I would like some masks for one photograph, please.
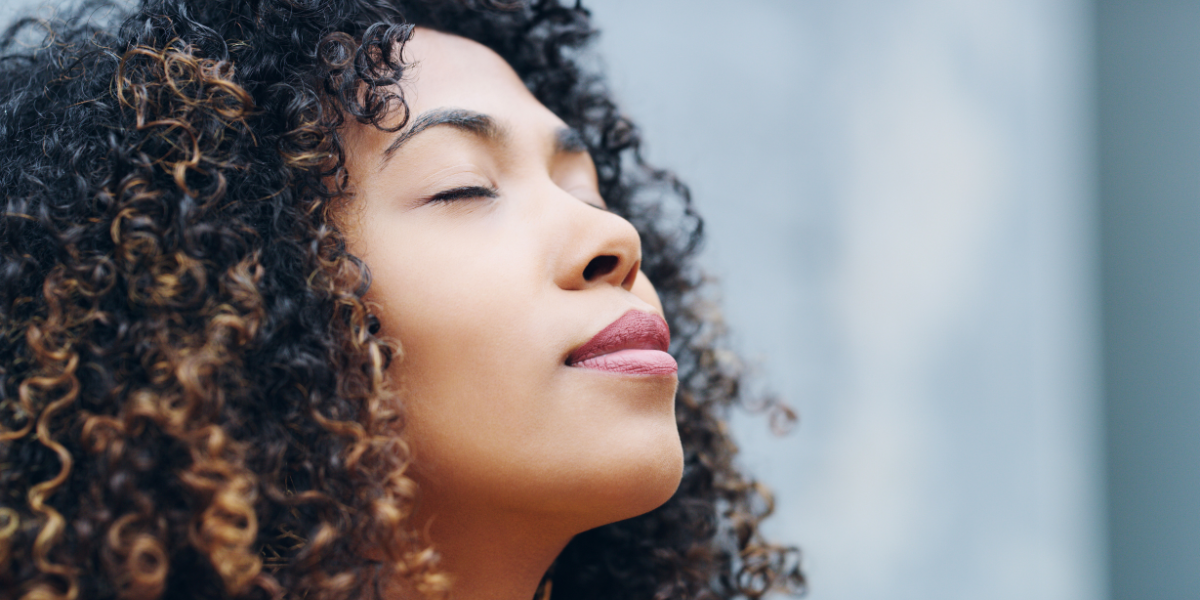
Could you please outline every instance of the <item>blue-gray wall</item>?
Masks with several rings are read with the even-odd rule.
[[[784,395],[801,412],[801,425],[789,438],[772,439],[760,419],[736,420],[746,463],[777,491],[779,513],[768,530],[804,548],[814,600],[1098,600],[1106,595],[1093,113],[1091,4],[1083,0],[745,0],[594,0],[603,54],[624,107],[645,129],[650,159],[677,170],[691,185],[711,232],[706,264],[721,278],[727,316],[740,348],[757,366],[763,383]]]
[[[1200,598],[1200,3],[1179,1],[1101,0],[1097,17],[1100,194],[1103,238],[1104,362],[1107,403],[1109,523],[1113,598],[1120,600]]]

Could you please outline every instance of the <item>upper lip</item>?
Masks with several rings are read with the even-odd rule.
[[[670,332],[665,320],[658,315],[631,309],[595,335],[587,342],[572,352],[568,358],[567,364],[574,364],[598,356],[626,349],[651,349],[666,352],[670,344]]]

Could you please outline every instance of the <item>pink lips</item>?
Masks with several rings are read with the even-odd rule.
[[[598,333],[589,341],[572,353],[566,363],[571,366],[628,375],[674,375],[678,369],[676,361],[667,353],[670,343],[670,334],[667,324],[661,317],[636,310],[631,310]]]

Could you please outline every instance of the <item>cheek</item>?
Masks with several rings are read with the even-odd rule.
[[[407,363],[428,363],[453,368],[461,363],[479,360],[477,355],[511,343],[512,320],[533,301],[534,284],[529,274],[518,271],[513,266],[523,263],[519,248],[513,248],[512,244],[486,243],[470,236],[422,235],[417,231],[401,231],[394,234],[398,241],[381,240],[385,250],[365,259],[372,273],[371,299],[383,307],[385,332],[399,338],[403,344]]]
[[[644,273],[639,270],[638,275],[631,290],[633,294],[657,309],[662,314],[663,308],[656,290]]]
[[[557,362],[557,349],[567,341],[555,337],[535,311],[538,287],[530,275],[511,268],[520,261],[510,255],[478,252],[452,247],[425,247],[392,254],[405,259],[370,261],[373,275],[371,298],[381,306],[385,333],[401,340],[401,355],[392,367],[392,376],[409,400],[409,433],[415,446],[430,462],[454,462],[454,452],[484,452],[503,441],[491,438],[530,436],[540,428],[537,416],[548,411],[543,401]]]

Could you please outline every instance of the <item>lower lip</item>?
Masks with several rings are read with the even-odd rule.
[[[573,364],[574,367],[627,375],[672,375],[677,373],[678,367],[674,358],[669,354],[663,351],[647,349],[626,349],[593,357]]]

